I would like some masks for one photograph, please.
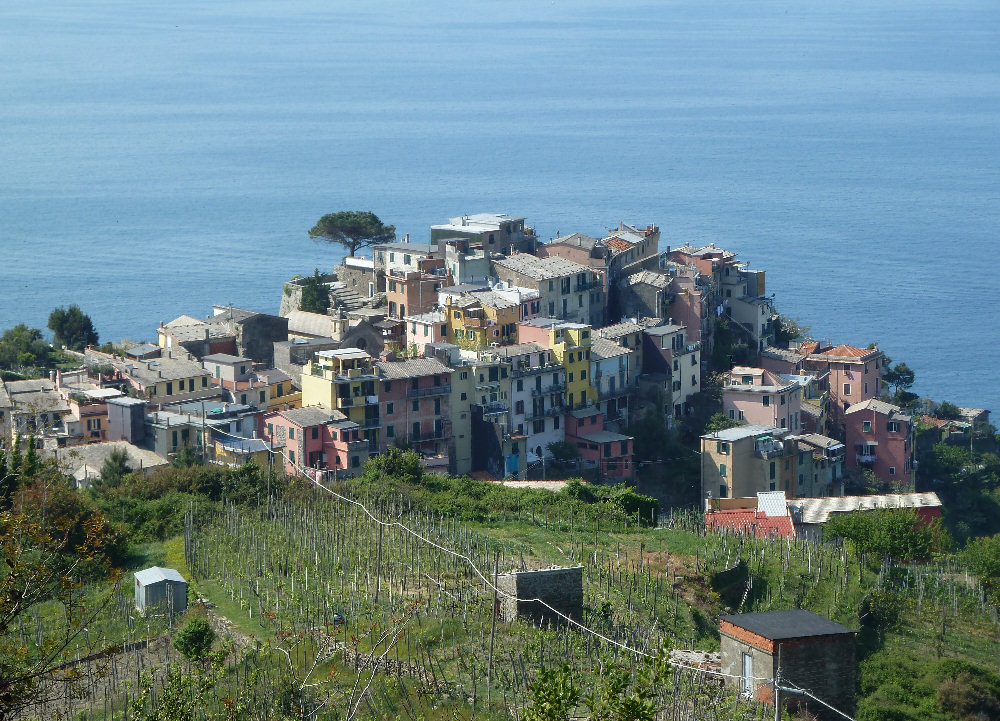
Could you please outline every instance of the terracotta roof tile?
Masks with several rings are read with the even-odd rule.
[[[877,349],[859,348],[842,344],[832,348],[816,353],[816,355],[839,358],[862,358],[873,353],[878,353]]]
[[[752,509],[733,509],[731,510],[721,510],[706,514],[705,518],[706,530],[710,531],[725,528],[744,534],[752,534],[759,538],[767,538],[774,537],[795,538],[795,530],[790,516],[770,516]]]
[[[605,245],[617,251],[625,251],[631,249],[633,245],[619,238],[611,238],[604,241]]]

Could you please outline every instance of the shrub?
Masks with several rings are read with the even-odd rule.
[[[173,641],[173,645],[185,658],[195,661],[203,660],[210,652],[216,636],[215,632],[205,619],[195,618],[187,622],[178,632]]]

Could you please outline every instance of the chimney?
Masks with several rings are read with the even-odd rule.
[[[62,371],[58,369],[55,372],[55,384],[57,390],[61,390],[62,384]]]
[[[405,235],[404,233],[404,238],[403,242],[405,243],[409,243],[410,242],[408,233],[406,233]]]
[[[205,341],[208,341],[209,339],[209,329],[206,328],[204,331],[204,337]]]

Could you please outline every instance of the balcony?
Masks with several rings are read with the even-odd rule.
[[[484,415],[495,415],[507,413],[509,409],[506,404],[499,402],[493,402],[485,404],[480,404]]]
[[[541,373],[550,372],[555,372],[562,369],[562,365],[555,363],[547,363],[542,365],[528,367],[528,366],[512,369],[511,374],[511,378],[518,378]]]
[[[603,289],[603,282],[599,279],[581,283],[577,282],[574,287],[574,292],[586,292],[597,289]]]
[[[867,465],[874,464],[877,459],[877,455],[874,453],[857,453],[856,456],[857,463],[860,465]]]
[[[406,394],[407,398],[414,398],[438,395],[447,395],[451,393],[451,385],[442,385],[433,387],[412,389],[412,387],[407,389]]]
[[[531,389],[531,393],[532,397],[536,397],[562,393],[566,391],[567,387],[564,383],[557,383],[559,384],[554,384],[540,388],[535,388]]]
[[[627,386],[619,386],[614,389],[604,390],[599,390],[598,394],[600,399],[603,400],[629,395],[634,391],[634,388]]]
[[[337,397],[336,400],[338,409],[373,405],[378,405],[378,395],[371,395],[369,396]]]
[[[353,441],[349,441],[347,445],[349,452],[362,452],[367,453],[369,449],[369,441],[365,439],[360,439]]]
[[[408,437],[408,441],[412,443],[418,443],[436,441],[441,441],[450,438],[450,433],[445,427],[424,433],[416,434],[411,433]]]
[[[548,408],[538,412],[531,410],[526,411],[524,418],[525,422],[529,422],[543,419],[547,417],[551,417],[560,416],[567,412],[563,406],[555,406],[557,407]]]
[[[759,442],[755,445],[755,454],[758,458],[765,459],[777,458],[786,455],[784,446],[780,441],[768,440],[769,441]]]

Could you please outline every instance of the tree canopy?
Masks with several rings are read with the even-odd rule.
[[[43,366],[50,361],[51,349],[48,343],[43,340],[41,330],[34,328],[30,328],[24,324],[20,324],[10,329],[6,330],[0,338],[0,368],[9,369]]]
[[[72,350],[82,350],[89,345],[96,345],[100,339],[89,316],[83,313],[79,306],[74,304],[66,308],[60,307],[53,310],[50,314],[48,321],[48,328],[54,332],[56,346],[63,345]]]
[[[395,226],[385,225],[372,211],[340,211],[322,216],[309,232],[309,236],[340,244],[347,248],[350,256],[354,256],[358,249],[393,241],[395,237]]]
[[[907,390],[912,386],[915,380],[915,373],[903,361],[890,367],[887,364],[883,377],[886,383],[891,386],[897,394],[901,390]]]
[[[328,287],[324,284],[323,279],[316,268],[313,276],[305,278],[302,284],[302,294],[299,309],[304,311],[322,314],[326,313],[330,304],[330,296]]]
[[[934,413],[936,417],[943,420],[958,420],[962,418],[961,412],[958,406],[948,401],[943,401]]]
[[[942,528],[940,522],[924,523],[913,509],[879,509],[869,511],[840,514],[832,514],[823,529],[824,539],[842,538],[850,542],[859,553],[871,553],[903,561],[924,560],[950,543],[946,533]]]

